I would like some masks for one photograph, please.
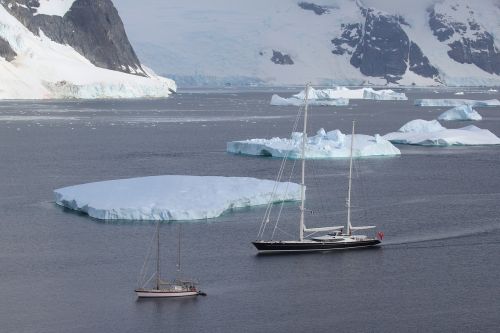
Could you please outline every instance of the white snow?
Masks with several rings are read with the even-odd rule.
[[[61,16],[61,17],[65,15],[67,11],[69,11],[75,0],[39,0],[40,5],[35,15],[41,14],[50,15]]]
[[[231,153],[264,156],[283,157],[286,155],[290,158],[301,158],[302,133],[293,132],[291,139],[275,137],[271,139],[255,139],[227,142],[227,151]],[[305,157],[309,159],[345,158],[350,156],[350,145],[352,136],[343,134],[340,130],[336,130],[327,132],[323,129],[320,129],[315,136],[307,138]],[[355,134],[353,153],[355,157],[394,155],[400,155],[400,151],[388,141],[378,135],[372,136],[360,134]]]
[[[498,99],[484,100],[479,100],[457,99],[417,99],[414,101],[414,105],[419,106],[452,106],[469,105],[473,107],[481,107],[496,106],[500,106],[500,102]]]
[[[498,137],[488,130],[479,128],[472,125],[457,129],[448,129],[440,125],[437,120],[426,121],[426,120],[417,119],[406,124],[397,132],[388,133],[382,137],[394,143],[430,146],[474,145],[500,145],[500,140]]]
[[[129,33],[129,37],[141,59],[160,72],[175,75],[183,85],[205,85],[229,83],[233,85],[259,84],[279,86],[302,84],[309,81],[316,85],[386,85],[384,78],[366,76],[350,64],[351,54],[337,55],[332,54],[332,39],[342,35],[341,24],[366,23],[358,5],[379,9],[393,15],[401,15],[409,25],[401,24],[411,41],[419,45],[423,53],[439,71],[440,81],[443,85],[486,86],[500,86],[500,76],[488,73],[473,64],[462,64],[450,58],[447,53],[450,49],[446,42],[440,42],[429,27],[429,9],[436,0],[412,1],[374,0],[355,1],[351,0],[306,1],[331,8],[328,14],[318,15],[311,11],[300,8],[297,0],[264,0],[242,1],[220,0],[205,1],[197,0],[184,0],[181,7],[176,1],[156,1],[144,6],[141,1],[115,1]],[[496,6],[497,0],[443,0],[443,11],[466,24],[469,15],[486,28],[496,40],[498,50],[500,6]],[[404,85],[442,85],[431,78],[425,78],[408,70],[398,82]],[[273,50],[290,55],[294,65],[278,65],[271,61]],[[450,4],[461,2],[460,10],[464,15],[450,9]]]
[[[286,182],[279,183],[274,198],[272,194],[276,181],[242,177],[197,176],[168,175],[103,181],[61,188],[54,191],[56,204],[85,213],[94,218],[109,220],[121,219],[126,220],[197,220],[217,217],[229,210],[235,208],[267,204],[271,198],[276,202],[283,200],[300,200],[300,185],[293,183]]]
[[[17,55],[13,61],[9,62],[0,57],[0,99],[38,99],[61,98],[128,98],[151,97],[165,97],[177,89],[174,81],[158,76],[148,69],[144,68],[149,77],[138,76],[96,67],[85,58],[68,45],[63,45],[53,42],[40,31],[40,36],[35,36],[15,18],[8,13],[4,7],[0,5],[0,36],[8,42]]]
[[[438,118],[440,120],[481,120],[482,116],[469,105],[462,105],[453,108],[441,114]]]

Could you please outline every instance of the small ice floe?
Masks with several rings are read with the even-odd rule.
[[[441,114],[438,118],[440,120],[452,121],[453,120],[481,120],[482,116],[469,105],[461,105],[448,110]]]
[[[301,157],[302,147],[302,133],[298,132],[293,132],[291,138],[254,139],[239,141],[227,142],[227,151],[231,153],[262,156],[282,157],[286,156],[296,159]],[[345,158],[350,156],[351,135],[345,135],[340,130],[336,130],[327,132],[323,129],[320,129],[315,136],[308,137],[305,149],[305,158],[310,159]],[[400,155],[400,151],[388,141],[377,134],[374,136],[359,134],[354,135],[353,157],[378,156],[385,156]]]
[[[457,92],[453,95],[464,95],[464,92],[460,91],[458,92]]]
[[[104,181],[65,187],[54,190],[55,202],[59,205],[78,211],[83,212],[94,218],[106,220],[196,220],[216,217],[231,209],[235,208],[266,204],[270,201],[279,202],[284,200],[291,201],[300,200],[300,185],[288,182],[278,183],[277,191],[273,194],[273,189],[276,183],[275,181],[244,177],[196,176],[167,175]]]
[[[500,144],[500,139],[488,130],[479,128],[472,125],[457,129],[448,129],[444,127],[436,120],[427,121],[421,119],[417,119],[409,122],[402,127],[396,132],[388,133],[382,137],[394,143],[430,146],[474,145],[496,145]]]
[[[496,106],[500,106],[500,102],[498,99],[484,100],[479,100],[457,99],[417,99],[414,101],[414,105],[419,106],[450,106],[469,105],[473,107],[481,107]]]

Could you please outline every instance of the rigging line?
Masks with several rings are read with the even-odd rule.
[[[258,232],[257,238],[262,238],[266,227],[269,222],[276,191],[279,183],[283,175],[287,160],[291,151],[289,149],[285,154],[282,160],[279,172],[278,173],[277,178],[273,187],[272,194],[268,203]],[[299,122],[302,109],[300,106],[295,119],[293,127],[292,134],[296,129]]]
[[[296,163],[297,160],[295,159],[292,165],[291,171],[289,176],[287,185],[286,187],[285,194],[281,203],[280,207],[276,221],[271,237],[271,240],[273,240],[281,215],[284,205],[285,201],[284,199],[286,195],[288,192],[289,184],[290,184],[293,173]]]
[[[293,235],[286,231],[278,227],[277,226],[277,230],[278,230],[285,234],[286,235],[291,237],[292,238],[297,236]]]
[[[278,184],[282,177],[290,151],[288,151],[283,158],[280,167],[272,192],[274,194],[276,191]],[[274,200],[274,196],[271,196],[267,206],[266,211],[262,220],[258,235],[262,232],[261,231],[263,225],[269,217],[272,206]],[[296,117],[292,131],[294,131],[295,130],[297,126],[300,113],[300,108],[299,111]]]
[[[144,262],[139,275],[138,281],[137,281],[139,286],[141,286],[141,282],[144,281],[145,278],[147,273],[146,269],[147,263],[148,263],[151,256],[155,237],[156,236],[156,232],[155,232],[152,237],[150,241],[150,245],[147,252]]]

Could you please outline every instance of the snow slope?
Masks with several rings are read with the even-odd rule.
[[[53,42],[40,31],[40,36],[36,36],[32,33],[20,22],[12,16],[0,4],[0,38],[6,40],[17,55],[12,62],[0,57],[0,99],[34,99],[57,98],[126,98],[149,97],[165,97],[177,89],[174,81],[158,76],[151,71],[149,73],[150,77],[142,77],[96,67],[71,47]],[[50,13],[62,13],[51,7]]]
[[[447,13],[454,20],[468,22],[469,16],[481,24],[481,29],[492,33],[499,50],[500,27],[498,21],[500,10],[496,0],[469,1],[465,0],[424,0],[420,1],[372,0],[327,0],[307,1],[325,9],[325,13],[320,15],[300,7],[297,0],[265,0],[243,1],[217,0],[184,0],[180,6],[177,2],[161,1],[144,6],[138,1],[124,0],[116,3],[127,26],[132,44],[145,63],[162,73],[167,73],[184,85],[221,85],[228,84],[303,85],[306,81],[318,85],[339,85],[386,84],[386,79],[364,75],[350,63],[350,55],[333,55],[332,39],[339,37],[342,32],[342,25],[361,23],[365,20],[358,4],[366,8],[376,8],[378,13],[403,17],[401,26],[410,41],[418,45],[431,64],[439,71],[439,80],[446,85],[500,85],[500,76],[485,72],[474,64],[460,63],[448,57],[449,41],[442,42],[437,39],[429,25],[429,8],[436,6],[436,10]],[[435,80],[407,71],[397,83],[405,85],[438,85]],[[463,4],[458,11],[451,9],[455,3]],[[144,23],[143,16],[150,18]],[[281,61],[272,62],[273,58]]]
[[[300,200],[300,185],[293,183],[279,183],[276,192],[273,197],[273,189],[276,183],[275,181],[243,177],[194,176],[168,175],[104,181],[66,187],[54,190],[56,204],[72,209],[83,212],[94,218],[109,220],[121,219],[126,220],[196,220],[216,217],[231,209],[235,208],[266,204],[272,199],[275,203],[284,200]]]

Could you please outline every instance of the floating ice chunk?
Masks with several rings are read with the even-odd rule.
[[[434,132],[446,129],[446,128],[441,125],[437,120],[432,120],[428,121],[420,119],[416,119],[409,122],[402,126],[398,131],[400,132],[407,133],[414,132],[421,133],[425,133]]]
[[[417,119],[406,124],[397,132],[388,133],[382,137],[394,143],[419,145],[428,146],[441,146],[464,145],[496,145],[500,144],[500,139],[490,131],[485,129],[481,129],[472,125],[457,129],[448,129],[441,126],[437,120],[428,121]]]
[[[481,120],[482,116],[469,105],[462,105],[453,108],[441,114],[438,118],[440,120]]]
[[[274,181],[244,177],[192,176],[168,175],[166,176],[157,176],[114,180],[83,184],[58,189],[54,191],[56,204],[86,213],[90,216],[99,219],[113,220],[117,219],[130,220],[196,220],[216,217],[233,208],[267,204],[271,199],[276,202],[284,200],[300,200],[300,185],[293,183],[279,183],[274,198],[273,194]]]
[[[464,95],[464,92],[463,92],[459,91],[461,92],[457,92],[453,95]]]
[[[264,156],[283,157],[286,155],[291,158],[300,158],[302,150],[302,133],[295,132],[290,139],[283,138],[261,139],[254,139],[239,141],[227,142],[227,151],[236,154],[240,154]],[[306,144],[305,156],[309,159],[319,159],[344,158],[350,156],[350,151],[351,135],[346,135],[337,130],[327,132],[323,129],[320,129],[315,136],[309,137]],[[353,153],[354,157],[393,155],[399,155],[400,151],[388,141],[381,137],[376,137],[360,134],[355,134]]]
[[[488,92],[498,92],[498,90],[496,89],[489,89]]]
[[[469,105],[473,107],[500,106],[500,102],[498,99],[484,100],[479,100],[457,99],[417,99],[414,101],[414,105],[419,106],[450,106]]]
[[[309,86],[308,95],[309,103],[312,105],[333,105],[337,106],[344,105],[348,105],[348,99],[362,99],[385,100],[408,100],[407,96],[403,93],[398,93],[390,89],[380,90],[375,90],[371,88],[349,89],[345,87],[336,87],[328,89],[315,89]],[[284,98],[274,94],[271,99],[271,105],[293,105],[297,106],[302,105],[305,98],[305,89],[289,98]]]
[[[382,100],[408,100],[407,96],[403,93],[399,93],[394,91],[390,89],[380,90],[376,91],[371,88],[363,88],[363,99]]]
[[[270,104],[276,106],[299,106],[304,105],[304,99],[294,97],[286,98],[280,97],[279,95],[273,94],[271,98]],[[325,106],[344,106],[349,105],[349,100],[344,98],[340,98],[336,99],[308,99],[308,105]]]

